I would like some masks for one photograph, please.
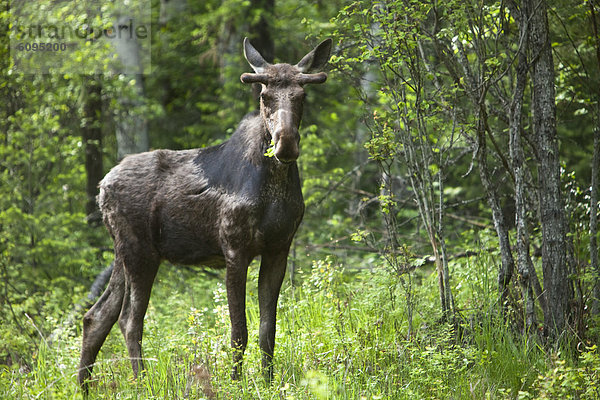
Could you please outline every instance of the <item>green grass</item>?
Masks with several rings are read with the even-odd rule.
[[[117,326],[113,329],[98,358],[90,391],[91,398],[106,399],[401,399],[429,398],[438,399],[571,398],[598,398],[598,372],[600,360],[594,347],[582,353],[578,362],[569,361],[513,334],[496,316],[493,302],[486,305],[484,295],[494,291],[483,270],[492,266],[486,259],[468,267],[480,277],[460,277],[469,286],[477,305],[471,304],[474,317],[457,326],[440,323],[435,302],[435,275],[423,270],[414,289],[415,303],[412,337],[408,337],[404,288],[394,276],[379,268],[373,272],[345,273],[342,267],[326,260],[298,272],[294,286],[288,279],[284,284],[279,305],[275,362],[275,382],[269,386],[262,379],[258,344],[257,267],[252,265],[247,288],[249,341],[244,360],[243,380],[233,382],[230,377],[229,321],[222,279],[163,266],[158,276],[145,322],[144,343],[147,371],[137,381],[133,380],[122,337]],[[5,399],[61,399],[82,398],[76,380],[80,341],[80,325],[67,329],[48,346],[42,338],[29,368],[0,366],[0,391]],[[461,276],[460,265],[455,265],[455,275]]]

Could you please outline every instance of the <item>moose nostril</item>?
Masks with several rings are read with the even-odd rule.
[[[277,160],[283,163],[290,163],[294,161],[298,158],[298,155],[286,154],[279,154],[275,153],[275,156]]]
[[[285,163],[289,163],[294,161],[298,158],[299,154],[299,150],[297,144],[293,142],[287,141],[282,141],[280,140],[277,145],[275,149],[275,157],[281,162]]]
[[[296,160],[291,160],[281,159],[276,157],[278,161],[282,163],[283,164],[289,164],[295,161]]]
[[[275,156],[277,160],[283,164],[289,164],[295,161],[296,161],[296,159],[292,159],[280,158],[276,156]]]

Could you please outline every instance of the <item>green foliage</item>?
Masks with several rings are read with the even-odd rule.
[[[275,145],[274,140],[271,140],[270,146],[264,154],[264,156],[268,157],[270,158],[275,156]]]
[[[256,108],[251,87],[240,84],[238,76],[249,68],[241,53],[241,40],[264,16],[275,42],[276,61],[296,62],[319,40],[332,35],[336,42],[327,84],[308,87],[299,161],[307,210],[290,256],[290,272],[279,301],[275,383],[269,387],[259,377],[257,264],[251,265],[248,293],[249,344],[242,381],[232,383],[229,317],[221,273],[197,273],[167,265],[161,268],[145,322],[144,350],[149,372],[134,382],[118,327],[113,330],[99,357],[91,390],[96,398],[312,398],[598,398],[598,319],[588,318],[585,308],[596,276],[589,268],[589,151],[598,76],[592,35],[584,28],[590,16],[586,3],[558,2],[550,15],[557,69],[557,98],[561,151],[568,173],[563,174],[577,269],[573,275],[580,295],[581,325],[587,325],[586,348],[574,361],[559,353],[547,353],[498,316],[498,243],[478,178],[472,172],[476,111],[469,96],[472,85],[459,62],[449,67],[443,57],[463,57],[481,82],[497,82],[488,99],[494,151],[488,158],[498,189],[512,187],[501,160],[508,143],[504,104],[499,100],[510,86],[517,42],[515,19],[504,2],[342,1],[315,2],[276,0],[274,9],[265,9],[248,0],[185,2],[187,9],[166,21],[159,21],[159,1],[152,1],[152,73],[143,77],[145,94],[130,109],[118,100],[138,96],[132,78],[109,71],[110,48],[84,48],[65,63],[91,70],[100,65],[103,108],[98,111],[107,170],[117,162],[114,128],[123,112],[146,117],[153,147],[186,148],[205,146],[225,140],[245,113]],[[65,317],[84,296],[93,277],[111,260],[109,236],[104,229],[88,226],[83,210],[86,201],[84,151],[81,135],[86,75],[71,74],[24,75],[11,63],[7,34],[0,36],[0,345],[0,392],[7,398],[79,398],[75,379],[80,347],[80,313],[72,324]],[[433,235],[435,244],[445,234],[456,318],[450,323],[441,323],[436,271],[431,260],[431,226],[438,224],[445,229]],[[508,319],[523,318],[519,295],[509,306]],[[48,13],[57,20],[76,13],[64,5]],[[428,203],[439,218],[428,222],[418,208]],[[7,32],[9,14],[0,11],[0,31]],[[440,22],[436,32],[427,29],[435,12]],[[513,199],[504,196],[502,205],[509,215]],[[533,228],[532,245],[539,245],[539,229]]]
[[[310,270],[299,270],[296,284],[286,280],[280,297],[274,384],[269,387],[260,377],[260,351],[258,347],[258,331],[257,264],[251,267],[247,286],[249,342],[245,357],[242,381],[236,382],[230,380],[231,360],[229,317],[222,278],[165,265],[159,272],[145,323],[144,352],[148,372],[135,382],[131,380],[131,371],[124,344],[118,328],[113,329],[99,357],[90,391],[95,398],[215,398],[247,399],[279,397],[301,399],[354,398],[382,399],[387,398],[553,398],[577,394],[584,398],[593,398],[597,393],[597,372],[600,365],[594,346],[582,353],[578,362],[572,365],[557,354],[547,354],[515,335],[489,312],[458,326],[451,324],[437,324],[428,316],[436,296],[432,285],[418,286],[415,331],[411,339],[406,339],[407,313],[399,300],[403,290],[396,285],[394,276],[383,268],[349,275],[338,262],[330,259],[314,261]],[[79,349],[78,327],[70,326],[48,346],[42,339],[29,367],[0,367],[0,390],[10,399],[45,398],[74,398],[80,395],[75,380]],[[425,281],[435,276],[424,270],[416,274]],[[469,267],[456,264],[457,273]],[[475,263],[488,263],[476,258]]]
[[[27,81],[24,75],[14,76],[7,83],[21,90],[10,101],[23,106],[12,113],[3,115],[7,128],[0,137],[0,263],[3,286],[0,305],[0,332],[7,340],[0,342],[0,360],[7,362],[19,362],[32,349],[37,333],[33,326],[38,323],[43,331],[53,329],[46,321],[47,317],[67,308],[73,300],[81,296],[83,282],[76,277],[89,275],[100,253],[85,244],[95,240],[94,233],[88,230],[82,207],[85,195],[84,190],[83,150],[80,138],[69,133],[74,123],[69,114],[75,106],[76,100],[63,79],[49,76],[37,76]],[[63,89],[52,93],[48,90],[59,83]],[[31,93],[36,97],[26,99]]]
[[[598,385],[599,380],[600,362],[600,358],[597,353],[597,346],[594,346],[587,348],[579,355],[578,359],[574,365],[569,365],[570,362],[555,356],[550,361],[550,367],[546,373],[539,375],[533,384],[531,391],[524,391],[519,393],[519,399],[550,399],[563,398],[596,399],[600,397],[600,389]]]

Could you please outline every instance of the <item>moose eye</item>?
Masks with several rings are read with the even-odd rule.
[[[306,96],[304,91],[297,91],[299,92],[294,92],[290,94],[290,99],[293,100],[304,100],[305,96]]]
[[[269,101],[273,100],[273,97],[271,93],[265,91],[260,94],[261,99],[265,102],[269,102]]]

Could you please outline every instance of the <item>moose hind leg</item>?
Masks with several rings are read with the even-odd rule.
[[[125,340],[132,366],[134,377],[137,378],[139,372],[144,370],[141,345],[143,330],[143,321],[147,309],[154,280],[159,264],[159,260],[151,256],[140,256],[144,252],[140,252],[138,259],[133,262],[126,263],[126,286],[123,303],[119,317],[119,325]]]
[[[114,268],[108,285],[106,289],[98,300],[85,315],[83,319],[83,334],[81,355],[78,374],[78,382],[87,394],[87,386],[86,381],[91,375],[92,369],[98,353],[112,327],[117,320],[122,306],[123,297],[125,289],[125,282],[122,264],[117,260],[115,260]]]
[[[259,345],[262,352],[262,368],[264,377],[267,382],[271,382],[273,378],[273,358],[275,342],[276,320],[276,312],[279,293],[284,278],[287,260],[287,252],[274,255],[263,255],[259,272],[258,291],[260,316],[259,339]]]

